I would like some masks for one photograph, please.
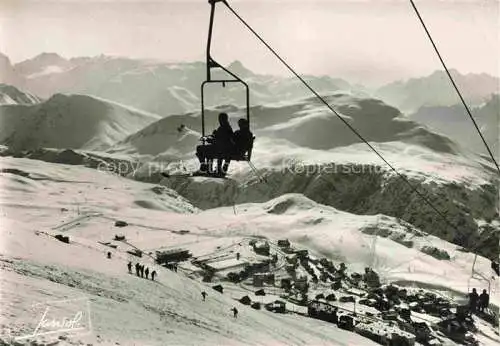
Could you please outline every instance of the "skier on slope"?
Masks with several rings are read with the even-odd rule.
[[[234,307],[230,310],[233,311],[233,317],[236,318],[237,318],[238,313],[238,309],[237,311],[236,307]]]
[[[207,293],[204,291],[201,292],[202,298],[202,300],[205,301],[206,299]]]
[[[135,267],[136,275],[139,276],[140,276],[140,264],[138,263],[136,263]]]
[[[155,270],[153,270],[151,274],[151,278],[154,282],[155,277],[157,274]]]
[[[130,260],[127,265],[129,273],[132,273],[132,263]]]
[[[149,273],[149,269],[150,268],[146,267],[145,272],[146,279],[148,279]]]

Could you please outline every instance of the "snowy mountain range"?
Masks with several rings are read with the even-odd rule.
[[[4,55],[0,53],[0,82],[12,85],[41,97],[48,98],[56,93],[74,93],[89,94],[108,99],[159,114],[163,116],[199,108],[200,84],[205,77],[204,63],[167,63],[156,61],[104,56],[90,57],[64,58],[55,53],[43,53],[33,58],[14,64]],[[390,83],[372,92],[361,85],[351,85],[342,79],[329,77],[303,76],[319,92],[331,92],[337,90],[350,91],[359,96],[371,95],[382,100],[404,112],[413,112],[424,106],[451,106],[459,101],[444,71],[437,71],[428,76]],[[283,78],[256,74],[246,68],[240,62],[236,61],[226,66],[232,71],[246,80],[250,85],[252,104],[262,104],[309,96],[307,92],[299,82],[292,78]],[[484,74],[462,74],[456,70],[450,70],[457,84],[468,103],[478,105],[499,92],[499,78]],[[239,87],[227,85],[223,97],[215,87],[208,95],[208,101],[214,105],[223,103],[242,104],[243,92]]]
[[[359,143],[360,139],[347,129],[345,125],[327,108],[311,97],[297,101],[251,107],[252,129],[258,138],[281,139],[300,147],[321,150],[327,150]],[[458,153],[462,149],[447,137],[435,133],[415,122],[406,118],[395,108],[389,106],[378,100],[358,97],[341,93],[336,93],[325,98],[341,115],[369,141],[380,143],[398,141],[417,144],[444,153]],[[115,145],[107,151],[134,153],[142,155],[154,155],[162,153],[170,148],[176,150],[180,156],[190,155],[201,134],[201,121],[199,112],[166,117],[131,135]],[[238,118],[245,116],[244,109],[233,107],[220,107],[206,112],[206,128],[210,130],[216,127],[217,118],[216,113],[223,110],[231,114],[231,122],[236,123]],[[178,132],[177,128],[184,124],[189,131]]]
[[[348,129],[345,124],[293,79],[255,74],[236,61],[228,67],[248,82],[251,90],[251,127],[256,137],[251,167],[245,162],[231,162],[228,179],[176,176],[199,168],[193,152],[201,137],[200,84],[204,77],[204,63],[169,63],[103,56],[67,59],[51,52],[13,65],[5,55],[0,59],[0,120],[1,251],[0,258],[1,282],[0,344],[29,344],[37,322],[27,315],[30,304],[85,296],[92,308],[93,331],[89,334],[36,338],[43,345],[55,344],[242,345],[373,345],[375,329],[394,339],[393,329],[413,339],[418,332],[388,315],[410,309],[413,322],[432,326],[432,344],[455,345],[457,341],[437,324],[455,315],[470,286],[491,290],[491,315],[498,314],[497,282],[489,264],[499,253],[498,177],[493,164],[481,151],[470,124],[446,90],[442,73],[391,85],[379,90],[380,97],[374,97],[337,78],[312,76],[305,77],[345,121],[369,141],[370,147]],[[490,76],[459,76],[476,107],[472,110],[493,149],[498,151],[498,96],[486,99],[494,89]],[[373,268],[381,280],[377,293],[395,285],[418,298],[435,295],[450,302],[449,315],[444,317],[406,301],[384,308],[371,306],[369,300],[388,301],[356,278],[367,268]],[[206,131],[211,132],[217,125],[217,113],[227,111],[233,126],[245,114],[241,89],[228,86],[207,93]],[[354,332],[308,317],[308,304],[333,294],[342,313],[356,320]],[[484,345],[497,345],[500,340],[485,316],[471,316],[471,337]],[[179,271],[160,264],[158,254],[188,250],[192,257],[179,263]],[[142,263],[159,273],[155,283],[127,269],[127,262]],[[286,301],[286,314],[276,314],[261,307],[277,301]],[[258,286],[258,277],[272,273],[275,281]],[[328,273],[342,263],[348,267],[347,275]],[[406,181],[382,161],[370,148],[376,149]],[[293,249],[284,249],[283,238],[293,243]],[[241,315],[235,319],[230,312],[236,305]],[[224,286],[224,294],[211,288],[216,285]],[[399,110],[418,109],[408,116]],[[209,292],[206,302],[200,297],[203,291]],[[257,294],[257,287],[265,289],[265,295]],[[293,282],[288,290],[283,279]],[[165,179],[162,171],[174,175]]]
[[[418,78],[413,78],[406,81],[396,81],[380,88],[375,92],[375,96],[400,109],[404,112],[414,112],[421,107],[444,106],[452,106],[459,103],[460,100],[447,75],[444,71],[436,71],[429,76]],[[450,73],[466,101],[470,105],[479,105],[483,103],[493,95],[500,93],[500,79],[486,74],[462,74],[456,70],[452,69]]]
[[[57,93],[94,95],[164,116],[199,109],[200,99],[200,85],[206,76],[205,66],[202,62],[188,63],[168,63],[146,60],[137,60],[126,58],[103,56],[88,58],[79,58],[65,59],[54,53],[44,53],[34,58],[12,65],[6,63],[0,71],[5,71],[14,76],[4,81],[41,97],[48,98]],[[250,87],[252,104],[260,104],[295,99],[308,94],[300,83],[291,78],[284,78],[256,74],[247,69],[239,62],[235,61],[227,66],[232,71],[245,78]],[[207,88],[207,105],[228,104],[244,105],[244,91],[241,86],[227,85],[223,90],[221,85]],[[349,84],[343,80],[326,77],[304,76],[319,92],[350,88]]]
[[[76,148],[94,150],[105,148],[122,139],[129,133],[136,131],[159,119],[159,117],[142,111],[135,110],[107,101],[84,95],[68,95],[56,94],[44,102],[32,104],[0,105],[0,121],[2,125],[0,132],[0,142],[13,148],[24,149],[33,149],[46,147],[51,148]]]
[[[480,137],[475,131],[472,121],[461,103],[453,106],[444,106],[422,107],[408,117],[415,121],[426,125],[431,129],[447,136],[463,146],[480,153],[487,153],[485,146]],[[482,104],[471,109],[472,114],[481,132],[496,158],[500,155],[499,148],[500,134],[499,136],[500,124],[500,100],[499,95],[495,95]]]
[[[199,111],[161,117],[92,96],[56,94],[44,102],[33,105],[0,105],[3,126],[0,135],[0,143],[8,146],[11,153],[42,148],[96,150],[142,162],[156,163],[181,161],[190,162],[192,171],[196,169],[193,153],[201,135]],[[414,179],[414,184],[431,191],[435,188],[427,186],[429,180],[441,181],[437,189],[446,195],[450,193],[447,184],[458,182],[465,195],[479,195],[474,186],[486,186],[487,201],[494,198],[489,188],[492,183],[490,164],[473,154],[471,148],[415,121],[413,117],[407,118],[397,109],[378,100],[333,90],[324,96],[342,117],[371,143],[390,156],[395,155],[393,165]],[[345,163],[352,165],[368,165],[375,169],[381,166],[386,173],[385,163],[372,159],[364,144],[331,112],[314,98],[301,98],[252,106],[252,129],[257,137],[255,152],[260,154],[255,157],[256,162],[271,171],[284,161],[297,160],[319,166],[339,163],[334,160],[345,160],[337,155],[348,151],[358,153]],[[448,210],[456,210],[455,221],[461,223],[460,231],[435,229],[435,221],[424,222],[423,215],[427,213],[425,203],[418,202],[410,214],[404,206],[384,205],[378,196],[369,209],[360,207],[358,198],[366,199],[362,194],[346,204],[347,195],[341,194],[325,203],[353,212],[376,212],[402,218],[408,222],[415,223],[424,230],[466,247],[470,246],[477,239],[488,239],[493,235],[482,231],[475,219],[488,219],[490,227],[495,205],[484,208],[482,201],[476,212],[471,209],[461,210],[453,200],[442,201]],[[244,115],[244,109],[235,105],[227,106],[222,105],[208,110],[206,116],[206,128],[208,132],[216,127],[216,114],[221,111],[229,112],[233,124]],[[314,200],[325,204],[324,198],[308,193],[305,187],[322,173],[318,171],[305,179],[306,185],[299,187],[294,184],[282,187],[282,191],[303,193]],[[223,192],[222,202],[208,203],[204,200],[195,202],[205,207],[222,206],[233,200],[234,191],[227,185],[229,193]],[[34,152],[29,157],[64,162],[64,156]],[[148,168],[145,174],[139,170],[133,178],[158,182]],[[355,184],[365,185],[374,176],[371,172],[359,174]],[[254,202],[277,196],[273,194],[255,194],[245,201]],[[451,166],[462,169],[466,174],[450,175],[448,171],[438,168]],[[296,180],[296,175],[282,170],[275,179]],[[485,107],[485,126],[495,120],[488,112],[496,107]],[[78,159],[70,155],[70,161],[94,164],[95,160],[86,158]],[[42,61],[52,64],[62,60],[49,54]],[[495,253],[494,247],[483,247],[480,251],[485,255]],[[473,186],[464,185],[474,175],[481,178]],[[177,68],[179,72],[188,73],[194,65],[187,65]],[[245,76],[254,76],[241,65],[236,65]],[[280,148],[278,156],[270,153],[267,148]],[[380,187],[372,187],[372,193],[381,193]],[[464,237],[465,228],[476,230]],[[102,58],[117,66],[115,59]],[[413,160],[408,160],[405,153],[412,153]],[[119,60],[129,65],[133,60]],[[380,176],[384,181],[388,184],[389,178]],[[40,72],[31,67],[30,73]],[[212,187],[221,192],[215,183]],[[250,171],[244,171],[247,178]],[[401,183],[394,181],[395,186]]]

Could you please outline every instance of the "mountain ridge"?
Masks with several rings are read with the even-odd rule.
[[[15,87],[11,85],[5,84],[0,83],[0,105],[11,105],[15,104],[28,105],[36,104],[42,102],[42,99],[36,96],[26,92],[24,92]]]
[[[419,108],[425,106],[449,106],[460,102],[459,98],[444,70],[437,70],[429,75],[405,80],[396,81],[383,86],[376,91],[374,95],[406,112],[413,112]],[[450,73],[466,101],[470,104],[475,105],[479,105],[494,94],[500,94],[500,78],[484,73],[479,74],[475,73],[462,74],[457,69],[451,69]]]
[[[138,111],[86,95],[70,95],[56,94],[47,100],[38,104],[22,105],[6,105],[0,106],[0,119],[3,125],[0,131],[0,143],[19,149],[35,149],[40,147],[70,149],[78,148],[95,149],[100,149],[108,147],[125,136],[130,132],[137,130],[158,119],[158,116]]]

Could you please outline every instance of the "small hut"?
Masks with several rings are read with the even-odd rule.
[[[239,302],[245,305],[250,305],[252,302],[249,296],[247,295],[245,295],[245,296],[239,299]]]
[[[325,297],[323,293],[319,293],[321,294],[317,294],[315,297],[316,300],[324,299]]]
[[[290,241],[287,239],[281,239],[280,241],[279,239],[277,245],[281,248],[289,248],[291,245]]]
[[[329,294],[324,298],[328,301],[336,301],[337,299],[334,293],[331,293]]]
[[[257,296],[265,296],[265,292],[264,289],[259,289],[261,290],[257,290],[254,294]]]
[[[273,273],[255,273],[253,276],[253,285],[256,287],[261,287],[265,284],[272,285],[274,285],[275,281],[275,277]]]
[[[304,260],[308,258],[308,250],[306,249],[303,249],[295,251],[295,253],[299,259]]]
[[[69,244],[69,237],[67,236],[61,235],[63,234],[58,234],[54,236],[54,238],[62,242]]]
[[[285,289],[286,290],[291,289],[292,285],[292,282],[290,278],[284,278],[282,279],[281,280],[281,288]]]
[[[142,251],[138,249],[133,249],[131,250],[127,250],[126,252],[137,257],[142,257]]]
[[[160,264],[164,264],[170,262],[179,262],[184,261],[192,257],[191,253],[187,250],[183,249],[170,249],[172,250],[160,251],[156,251],[156,262]]]
[[[261,308],[261,304],[258,302],[253,302],[251,305],[252,308],[258,310],[262,309]]]
[[[344,303],[349,302],[355,302],[355,300],[354,296],[350,295],[348,296],[343,296],[339,298],[339,301]]]
[[[309,284],[308,286],[307,276],[303,276],[301,277],[296,279],[294,286],[295,288],[302,292],[306,292],[308,289]]]
[[[286,303],[282,301],[278,300],[275,301],[267,304],[266,303],[265,308],[269,311],[271,311],[277,313],[285,313],[286,311]]]
[[[114,226],[117,227],[124,227],[128,226],[128,223],[126,221],[118,220],[116,220]]]
[[[339,318],[338,325],[339,328],[351,331],[354,330],[354,320],[352,316],[345,315],[341,315]]]
[[[266,241],[259,241],[253,245],[253,250],[254,248],[255,253],[265,256],[269,256],[270,252],[270,246],[268,242]]]
[[[220,285],[216,285],[212,287],[215,290],[222,294],[223,292],[223,286],[219,284]]]

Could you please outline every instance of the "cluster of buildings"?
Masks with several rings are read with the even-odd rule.
[[[252,260],[241,260],[239,252],[233,266],[227,258],[225,272],[217,267],[217,260],[193,261],[203,272],[204,282],[207,277],[213,278],[217,272],[219,281],[226,281],[239,284],[253,292],[255,299],[246,294],[237,300],[241,303],[256,309],[264,309],[278,313],[286,313],[287,303],[307,309],[306,316],[336,324],[340,328],[355,332],[383,345],[412,346],[418,343],[424,345],[442,345],[443,336],[466,345],[475,345],[476,341],[470,332],[475,330],[474,324],[470,316],[461,313],[462,308],[452,304],[449,300],[424,290],[409,290],[392,285],[382,285],[378,274],[370,268],[365,268],[363,273],[349,272],[345,263],[335,264],[327,258],[315,258],[309,254],[307,250],[295,249],[288,240],[284,239],[274,243],[264,240],[254,240],[250,241],[248,250],[254,253]],[[431,324],[413,316],[415,313],[432,316],[436,322]],[[223,289],[221,284],[212,287],[222,293]],[[267,294],[266,303],[259,297]]]

